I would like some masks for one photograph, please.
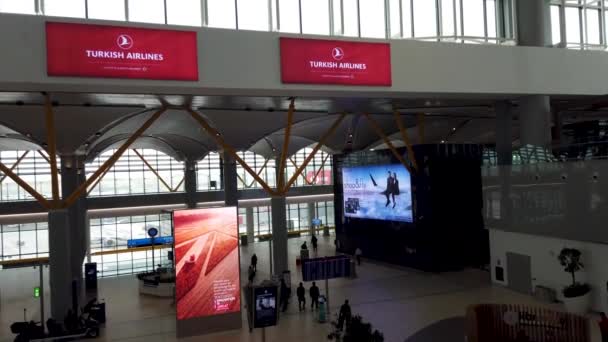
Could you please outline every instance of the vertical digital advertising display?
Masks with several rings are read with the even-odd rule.
[[[354,218],[406,222],[413,222],[411,186],[410,174],[402,164],[390,164],[386,165],[372,165],[346,168],[342,169],[343,182],[344,216]]]
[[[174,211],[173,217],[175,240],[175,252],[177,319],[182,320],[231,313],[240,311],[240,292],[237,207],[223,207]]]
[[[254,293],[255,308],[254,313],[254,328],[263,328],[276,325],[277,323],[278,288],[275,286],[266,286],[264,287],[256,287],[253,289]]]

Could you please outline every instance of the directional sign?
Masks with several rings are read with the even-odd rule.
[[[336,256],[332,257],[306,259],[302,260],[302,272],[304,281],[315,281],[336,278],[349,277],[351,273],[350,269],[351,259],[349,256]]]

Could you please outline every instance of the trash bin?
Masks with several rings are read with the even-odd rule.
[[[327,322],[327,310],[326,305],[327,301],[325,296],[321,295],[319,298],[318,309],[319,309],[318,314],[318,322],[323,323]]]
[[[240,238],[242,247],[243,246],[249,245],[248,244],[248,236],[246,235],[241,235]]]
[[[327,237],[330,236],[330,231],[329,226],[325,225],[323,228],[323,236]]]

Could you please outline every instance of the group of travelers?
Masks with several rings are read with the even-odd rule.
[[[309,295],[311,299],[311,310],[318,309],[319,305],[320,289],[316,286],[316,282],[313,282],[311,287],[309,289]],[[305,311],[306,307],[306,291],[301,281],[298,287],[296,293],[298,300],[299,307],[299,311]]]
[[[280,287],[279,306],[284,313],[287,309],[291,293],[291,288],[287,286],[287,284],[284,279],[280,279]],[[342,331],[344,324],[349,325],[352,315],[348,299],[341,307],[338,317],[338,328]],[[319,309],[320,291],[315,281],[307,291],[311,301],[310,309],[314,311]],[[298,300],[299,312],[306,310],[306,289],[301,281],[296,291],[296,296]],[[253,283],[255,277],[257,272],[257,266],[258,258],[255,252],[251,257],[251,262],[248,269],[248,277],[249,283]],[[311,244],[314,252],[318,252],[318,239],[314,234],[311,239]],[[357,247],[354,253],[358,264],[361,265],[361,258],[362,252],[361,248]],[[337,251],[340,246],[339,240],[335,239],[334,243]],[[306,241],[301,246],[301,250],[307,250],[308,248]]]

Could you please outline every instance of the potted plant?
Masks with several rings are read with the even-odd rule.
[[[572,248],[563,248],[558,257],[560,264],[564,267],[564,271],[570,273],[573,283],[563,289],[564,301],[567,310],[573,313],[584,314],[588,312],[590,304],[590,287],[588,284],[576,282],[576,272],[583,270],[584,266],[580,259],[581,259],[581,253],[579,250]]]

